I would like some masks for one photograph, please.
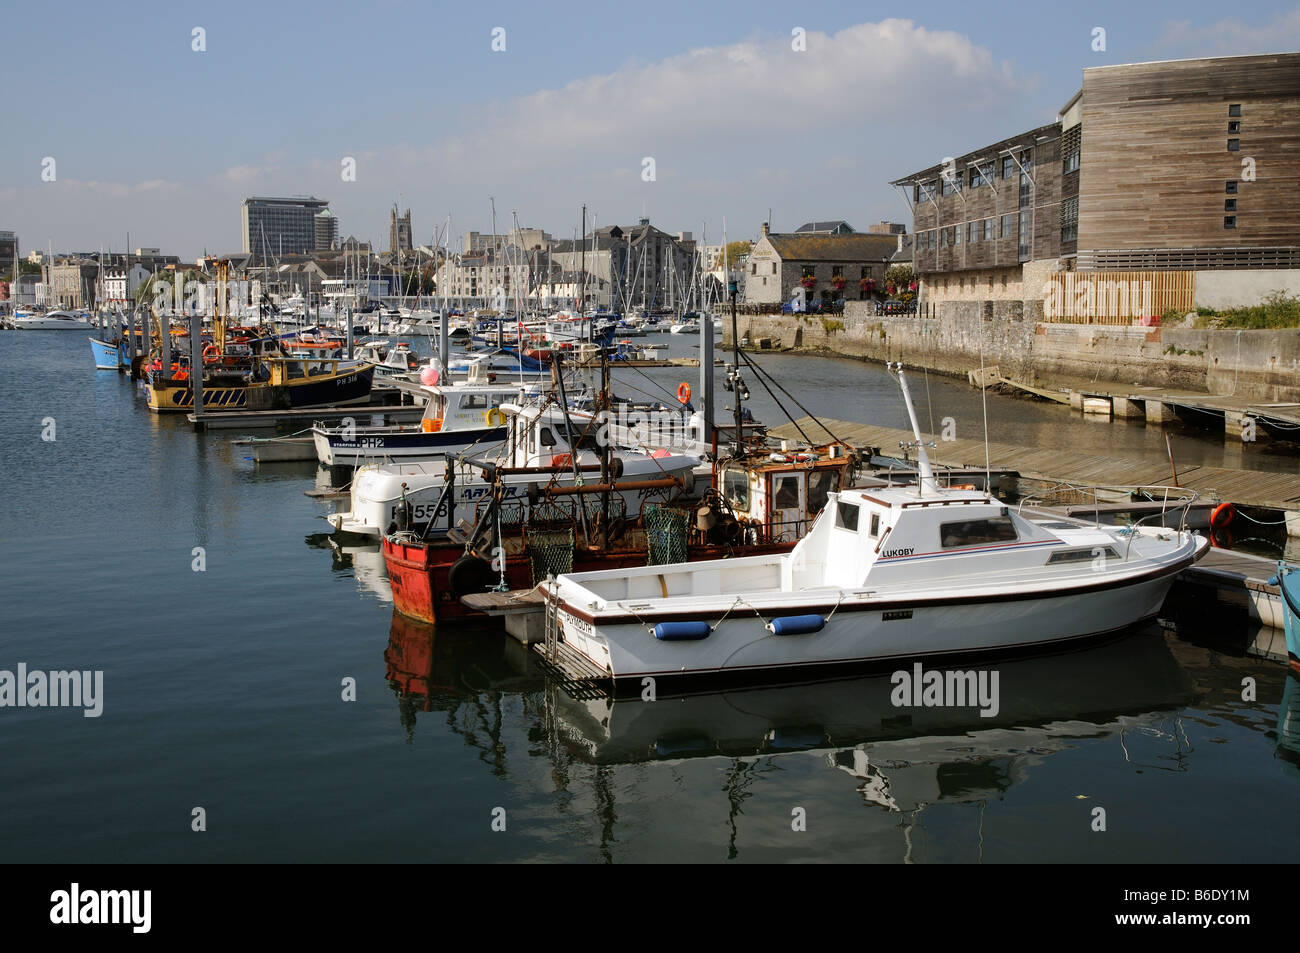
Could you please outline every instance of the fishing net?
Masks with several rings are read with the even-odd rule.
[[[688,555],[687,544],[689,515],[687,511],[654,504],[646,507],[643,519],[646,534],[648,565],[658,565],[685,562]]]
[[[530,557],[532,580],[534,586],[550,575],[558,576],[562,574],[571,573],[573,569],[574,537],[572,530],[549,530],[528,533],[527,546]]]

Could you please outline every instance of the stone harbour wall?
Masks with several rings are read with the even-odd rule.
[[[1263,402],[1300,401],[1300,329],[1231,331],[1052,323],[1042,321],[1042,300],[946,301],[938,317],[876,315],[869,304],[849,301],[843,315],[788,314],[739,316],[739,335],[757,349],[764,338],[775,349],[817,351],[881,362],[894,361],[963,377],[980,366],[981,350],[985,365],[997,365],[1004,376],[1030,384],[1051,386],[1054,377],[1063,376],[1238,396]],[[730,320],[723,321],[724,341],[730,347]]]

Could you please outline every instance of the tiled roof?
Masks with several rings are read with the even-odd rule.
[[[816,235],[785,233],[771,233],[766,237],[783,261],[844,261],[848,262],[869,261],[886,261],[896,252],[898,243],[896,236],[861,233],[842,235]]]

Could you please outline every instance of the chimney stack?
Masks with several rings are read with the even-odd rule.
[[[770,226],[770,222],[764,222],[762,225],[762,235],[766,236],[769,234]]]

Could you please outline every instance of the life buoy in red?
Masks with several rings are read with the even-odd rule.
[[[683,381],[679,385],[677,392],[678,401],[684,404],[690,402],[691,390],[689,383]]]
[[[1218,529],[1226,529],[1231,523],[1235,517],[1235,508],[1231,502],[1225,502],[1220,504],[1212,511],[1210,520],[1211,527]]]
[[[568,467],[572,465],[572,458],[570,453],[557,453],[552,455],[551,464],[554,467]]]
[[[1211,544],[1215,548],[1230,550],[1234,548],[1234,539],[1230,531],[1225,528],[1215,528],[1211,530],[1210,537]]]
[[[209,344],[203,348],[203,358],[206,363],[216,362],[220,358],[221,352],[219,348],[214,344]]]

